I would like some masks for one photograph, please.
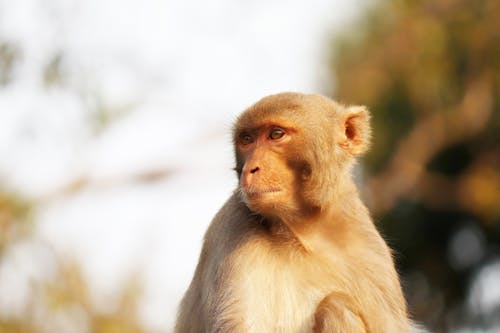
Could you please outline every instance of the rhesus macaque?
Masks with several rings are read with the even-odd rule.
[[[198,265],[191,284],[180,305],[175,333],[243,333],[286,333],[311,332],[356,333],[360,332],[381,333],[404,333],[411,330],[405,302],[389,248],[378,233],[350,175],[350,171],[355,157],[367,150],[370,138],[369,114],[366,108],[357,106],[345,107],[323,96],[292,93],[284,93],[266,97],[249,108],[237,119],[233,134],[239,186],[215,217],[206,234]]]

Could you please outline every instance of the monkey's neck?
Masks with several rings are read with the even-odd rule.
[[[276,237],[281,241],[286,238],[291,242],[298,242],[308,252],[326,251],[325,247],[329,247],[332,245],[349,245],[342,243],[347,239],[346,235],[350,233],[364,233],[372,228],[372,223],[368,211],[363,203],[360,199],[355,185],[338,194],[335,199],[320,209],[313,209],[308,211],[295,214],[291,213],[277,218],[266,219],[268,231],[272,237]]]

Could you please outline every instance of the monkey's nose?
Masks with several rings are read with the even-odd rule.
[[[252,173],[253,174],[260,170],[260,168],[258,167],[256,167],[252,169],[251,168],[250,173]]]

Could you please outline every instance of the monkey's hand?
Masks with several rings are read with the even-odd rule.
[[[314,333],[368,333],[364,322],[357,308],[349,296],[339,292],[333,292],[325,297],[319,304],[316,309],[314,317],[315,322],[313,328]]]

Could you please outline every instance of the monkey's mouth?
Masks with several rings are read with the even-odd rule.
[[[248,196],[260,196],[268,194],[278,193],[281,192],[281,189],[277,188],[262,189],[250,188],[247,188],[243,189],[244,193]]]

